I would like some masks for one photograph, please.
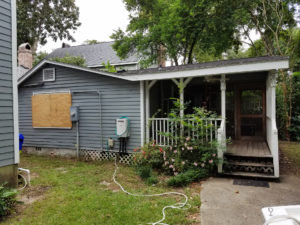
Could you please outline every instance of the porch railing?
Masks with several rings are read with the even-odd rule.
[[[222,173],[223,171],[223,155],[226,150],[226,132],[225,119],[222,119],[221,122],[220,128],[218,128],[217,135],[217,143],[218,141],[217,153],[219,161],[218,164],[218,173]]]
[[[148,122],[148,127],[147,132],[148,130],[147,139],[150,141],[155,141],[157,145],[166,146],[176,144],[176,138],[170,138],[170,136],[178,137],[183,136],[188,136],[195,139],[201,139],[202,142],[218,141],[218,128],[221,126],[222,120],[221,118],[206,118],[201,121],[197,122],[192,119],[188,119],[184,120],[187,126],[182,126],[181,121],[175,121],[170,118],[151,118]],[[200,122],[204,126],[200,126],[202,129],[198,131],[192,128],[196,125],[199,125]],[[163,135],[168,134],[170,135]]]

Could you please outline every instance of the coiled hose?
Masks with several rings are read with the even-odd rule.
[[[185,194],[178,192],[168,192],[157,194],[137,194],[131,193],[125,190],[121,184],[116,180],[116,176],[118,168],[119,168],[117,164],[117,157],[115,157],[115,170],[113,175],[113,179],[114,183],[118,185],[123,192],[129,195],[137,197],[156,197],[170,195],[179,195],[184,197],[186,201],[182,202],[176,203],[172,205],[168,205],[163,208],[162,211],[162,219],[156,222],[147,223],[147,224],[156,225],[169,225],[163,222],[166,218],[165,210],[169,208],[185,210],[191,207],[190,204],[186,203],[188,202],[188,198]],[[183,207],[187,206],[186,207],[186,208]]]

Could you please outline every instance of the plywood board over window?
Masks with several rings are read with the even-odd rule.
[[[72,123],[70,117],[70,108],[72,104],[72,98],[70,93],[53,93],[49,94],[36,94],[32,96],[32,126],[35,128],[72,128]]]

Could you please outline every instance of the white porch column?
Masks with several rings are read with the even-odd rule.
[[[273,156],[274,174],[275,177],[279,177],[279,160],[278,139],[278,132],[276,122],[276,75],[278,75],[274,72],[269,72],[266,83],[266,133],[266,137],[272,156]]]
[[[223,75],[222,73],[220,82],[221,98],[221,113],[222,119],[224,119],[226,121],[226,77],[224,73]],[[226,132],[226,123],[225,124],[225,132]],[[226,137],[226,133],[225,133],[225,137]]]
[[[180,117],[183,118],[184,114],[184,87],[185,89],[184,84],[183,78],[180,78],[179,86],[180,96]]]
[[[150,116],[150,91],[153,86],[157,81],[158,80],[152,80],[151,82],[149,81],[145,81],[145,103],[146,125],[146,142],[149,142],[150,136],[150,126],[149,122]]]
[[[144,144],[145,128],[145,114],[144,109],[145,105],[144,90],[144,81],[140,81],[140,115],[141,127],[140,125],[141,131],[140,133],[141,137],[141,146],[145,145]]]

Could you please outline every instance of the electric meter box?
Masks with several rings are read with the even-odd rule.
[[[127,118],[120,118],[116,120],[116,133],[118,137],[129,137],[129,119]]]
[[[79,121],[79,107],[77,106],[71,106],[70,109],[70,115],[71,121],[75,122],[78,121]]]

